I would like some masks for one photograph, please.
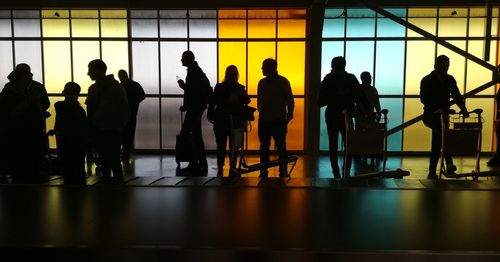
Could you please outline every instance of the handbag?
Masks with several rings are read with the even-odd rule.
[[[255,119],[254,113],[257,109],[253,107],[246,105],[242,107],[242,119],[248,121],[254,121]]]

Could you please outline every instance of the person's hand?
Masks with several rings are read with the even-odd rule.
[[[186,110],[186,109],[184,105],[179,108],[179,109],[181,112],[185,112]]]
[[[180,88],[184,89],[185,85],[185,82],[181,79],[180,78],[177,82]]]
[[[460,112],[461,115],[462,113],[463,118],[468,118],[469,116],[469,111],[468,113],[467,109],[462,109]]]
[[[58,132],[56,130],[52,129],[53,130],[49,130],[47,133],[48,136],[53,136],[58,134]]]

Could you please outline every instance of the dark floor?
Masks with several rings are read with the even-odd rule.
[[[175,177],[176,165],[173,156],[136,156],[128,168],[125,181],[103,181],[97,176],[89,176],[86,184],[96,186],[64,185],[60,177],[52,176],[37,184],[14,185],[4,181],[0,188],[0,258],[15,257],[17,261],[46,259],[80,261],[335,261],[500,261],[500,180],[485,177],[477,181],[469,179],[426,180],[427,157],[392,157],[388,162],[388,169],[402,168],[410,171],[410,176],[403,179],[332,179],[328,157],[301,157],[291,178],[276,178],[260,179],[255,172],[240,178],[215,178],[216,169],[211,169],[207,177]],[[460,170],[470,171],[475,161],[471,158],[456,158]],[[353,173],[365,168],[358,164],[353,169]],[[210,158],[210,165],[215,164],[215,159]]]

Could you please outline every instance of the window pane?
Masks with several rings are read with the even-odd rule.
[[[40,37],[40,20],[36,19],[15,19],[14,22],[14,36],[17,37]]]
[[[404,67],[405,41],[378,41],[377,44],[376,64],[375,71],[374,85],[378,90],[379,94],[396,94],[401,95],[403,94],[404,80]]]
[[[325,18],[339,18],[344,16],[345,15],[344,10],[343,8],[339,8],[331,9],[333,8],[329,8],[325,10]]]
[[[205,148],[207,150],[214,150],[216,149],[216,145],[215,136],[213,129],[213,124],[208,121],[207,118],[207,110],[205,110],[203,115],[202,118],[202,134],[204,142]]]
[[[160,18],[181,18],[183,19],[187,18],[187,10],[160,10],[159,15],[160,13]]]
[[[351,18],[349,17],[347,21],[347,37],[373,37],[375,33],[375,18]]]
[[[158,24],[157,20],[145,19],[133,19],[131,22],[132,30],[131,28],[132,33],[132,37],[158,37]]]
[[[326,19],[324,20],[323,31],[323,37],[344,37],[345,22],[345,18],[340,18],[336,19]]]
[[[98,37],[99,35],[99,21],[96,19],[72,19],[72,36],[75,37]]]
[[[346,71],[355,75],[360,80],[360,75],[363,71],[367,71],[373,74],[374,56],[374,42],[370,41],[348,41],[346,47]]]
[[[129,72],[128,47],[128,43],[125,41],[102,41],[102,59],[106,62],[107,66],[107,74],[114,74],[116,78],[119,70],[123,69]],[[150,77],[154,77],[151,74]]]
[[[407,41],[407,56],[406,67],[405,94],[420,94],[420,82],[423,77],[427,75],[432,71],[434,67],[435,53],[435,43],[431,41]]]
[[[282,9],[278,10],[278,19],[282,18],[289,19],[306,19],[306,10],[304,9]]]
[[[8,10],[0,10],[0,18],[9,18],[10,20],[11,16],[11,12]]]
[[[141,84],[147,94],[159,94],[159,83],[158,78],[159,74],[158,55],[158,42],[132,42],[132,73],[135,80]]]
[[[160,149],[160,143],[159,139],[160,135],[159,118],[159,98],[147,98],[140,104],[139,111],[137,117],[137,124],[135,138],[135,149]]]
[[[380,98],[381,109],[389,109],[388,118],[388,130],[393,128],[402,124],[403,117],[402,113],[403,99],[395,98],[397,99],[391,98]],[[388,151],[401,151],[402,145],[401,146],[402,138],[402,132],[400,131],[387,137],[388,138]]]
[[[71,80],[71,64],[70,45],[69,41],[44,41],[43,45],[44,59],[45,86],[48,93],[61,93],[65,84]]]
[[[183,52],[187,50],[187,42],[161,42],[161,72],[162,90],[162,94],[183,94],[183,90],[179,87],[177,83],[176,76],[178,76],[184,80],[186,75],[186,67],[182,66],[181,59]]]
[[[63,101],[65,99],[62,97],[49,97],[50,102],[50,106],[51,105],[47,111],[51,114],[51,118],[50,116],[47,120],[46,118],[46,126],[47,130],[50,130],[54,128],[56,114],[55,111],[54,104],[59,101]],[[49,147],[55,150],[56,146],[55,136],[49,136]]]
[[[127,18],[127,11],[125,10],[101,10],[100,13],[100,17],[103,18]]]
[[[73,67],[74,81],[81,86],[81,93],[85,94],[88,90],[88,88],[93,82],[87,74],[88,72],[88,63],[93,60],[99,58],[99,41],[72,41],[73,55]]]
[[[248,10],[248,38],[276,38],[276,10]]]
[[[304,18],[304,20],[294,19],[278,19],[278,38],[304,38],[305,36],[305,28],[306,22]]]
[[[130,17],[133,18],[157,18],[158,16],[158,11],[154,10],[131,10],[130,13]]]
[[[434,35],[436,34],[436,27],[437,19],[435,18],[408,18],[408,22]],[[407,34],[408,37],[421,37],[421,35],[412,30],[408,29]]]
[[[197,20],[192,19],[194,20],[189,20],[189,36],[192,38],[216,38],[217,34],[215,33],[217,32],[216,25],[216,20],[214,19],[195,19]]]
[[[189,10],[189,17],[193,19],[205,18],[216,18],[217,15],[216,10]]]
[[[13,70],[12,43],[11,41],[0,41],[0,57],[2,57],[2,63],[0,63],[0,77],[0,88],[0,92],[4,87],[4,86],[8,81],[9,80],[5,77]]]
[[[176,135],[180,133],[182,123],[181,120],[181,113],[179,110],[180,106],[184,103],[182,98],[162,98],[162,133],[163,149],[168,149],[172,150],[176,148],[175,147]]]
[[[263,78],[262,71],[262,63],[265,59],[270,58],[275,58],[275,52],[276,44],[273,42],[249,42],[248,45],[248,87],[247,85],[248,94],[253,95],[257,95],[257,88],[259,80]]]
[[[187,36],[187,20],[185,19],[164,19],[160,20],[160,36],[163,38],[186,38]]]
[[[45,37],[68,37],[70,36],[69,31],[69,19],[42,19],[43,35]]]
[[[217,83],[217,46],[215,42],[191,42],[190,45],[190,50],[194,53],[196,61],[208,78],[212,87]]]
[[[287,78],[290,82],[292,89],[293,95],[303,95],[305,87],[305,42],[278,42],[278,70],[279,74]]]
[[[467,66],[467,74],[466,91],[468,92],[492,80],[492,74],[490,70],[483,67],[468,59]],[[469,41],[468,52],[480,58],[484,58],[484,41],[475,40],[473,41]],[[497,49],[497,45],[496,41],[493,41],[491,47],[491,51],[490,55],[492,58],[496,57]],[[491,87],[479,93],[479,94],[483,94],[492,95],[496,93],[493,87]],[[490,59],[492,63],[496,59]]]
[[[88,19],[92,18],[96,19],[99,17],[98,12],[98,10],[71,10],[71,16],[73,19],[76,18],[83,18]]]
[[[40,11],[38,10],[14,10],[13,13],[13,17],[16,18],[40,18]]]
[[[222,82],[224,79],[226,69],[229,65],[233,65],[237,66],[239,73],[239,83],[246,85],[246,42],[219,42],[219,78],[218,82]]]
[[[406,29],[404,26],[397,23],[390,19],[384,18],[378,18],[377,25],[377,36],[380,37],[405,37]]]
[[[419,122],[404,129],[404,140],[403,151],[430,151],[431,133],[431,129],[425,126],[421,120]],[[405,99],[404,122],[408,121],[422,114],[423,112],[423,106],[418,98],[411,98]]]
[[[441,37],[458,37],[463,36],[463,37],[467,35],[467,18],[439,18],[439,22],[438,35]]]
[[[251,124],[251,129],[250,127],[248,128],[247,137],[245,143],[247,149],[250,150],[259,150],[260,146],[260,143],[258,137],[258,123],[259,115],[258,111],[255,111],[255,120],[249,124]],[[251,98],[251,101],[249,105],[255,108],[257,108],[257,99],[255,98]],[[273,149],[272,145],[270,148]]]
[[[15,41],[15,64],[25,63],[29,64],[31,68],[33,75],[33,79],[42,83],[43,82],[42,67],[41,49],[41,45],[40,41]]]
[[[327,128],[325,120],[325,115],[326,107],[322,107],[320,110],[320,135],[319,139],[320,143],[320,151],[329,151],[329,141]]]
[[[42,17],[42,19],[50,18],[51,19],[58,19],[69,18],[69,10],[65,10],[59,9],[57,10],[43,10],[41,11]]]
[[[127,37],[127,20],[123,19],[101,19],[101,36],[104,37]]]
[[[7,19],[0,19],[0,37],[11,37],[12,35],[11,25],[11,21]]]
[[[321,74],[322,78],[331,71],[331,60],[335,57],[340,56],[344,56],[344,42],[342,41],[323,41],[322,46],[322,61]]]

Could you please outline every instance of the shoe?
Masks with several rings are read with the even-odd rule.
[[[457,169],[457,167],[453,164],[448,164],[446,170],[447,174],[454,174]]]
[[[267,172],[263,173],[265,172],[261,172],[259,176],[259,178],[267,178],[268,177],[268,173]]]
[[[439,177],[435,174],[437,173],[429,173],[427,177],[427,179],[438,179]]]

